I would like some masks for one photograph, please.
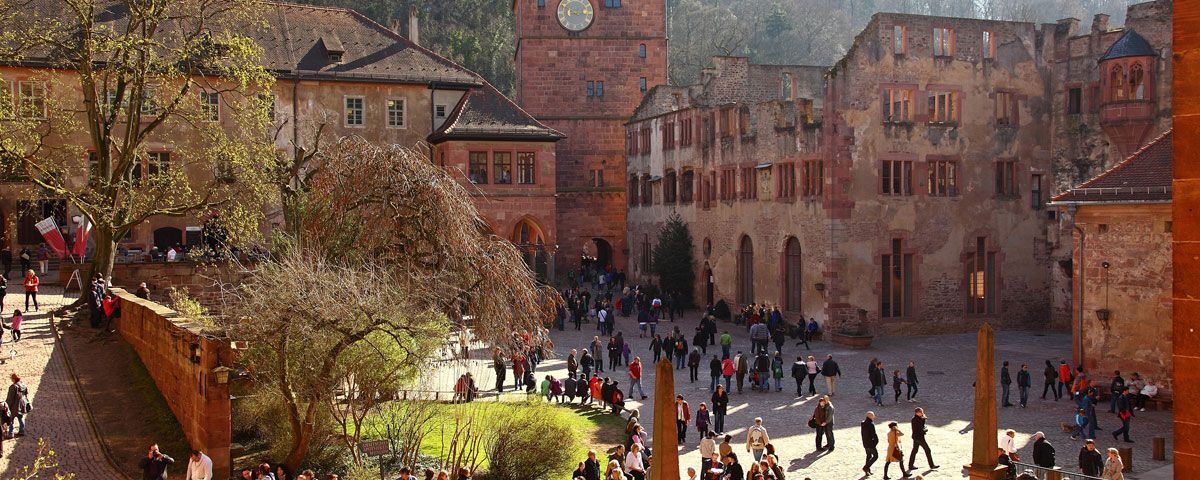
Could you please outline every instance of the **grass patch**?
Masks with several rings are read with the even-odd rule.
[[[436,404],[429,425],[433,428],[421,443],[420,452],[425,455],[441,458],[446,454],[447,443],[452,436],[456,418],[461,415],[474,414],[486,420],[515,419],[538,417],[546,418],[556,424],[562,425],[576,434],[569,444],[559,446],[571,450],[572,463],[563,465],[556,473],[556,478],[568,477],[577,462],[587,458],[588,449],[594,449],[601,455],[622,441],[625,423],[622,417],[591,407],[549,403],[537,397],[531,397],[528,401],[514,402],[478,401],[466,404]],[[376,438],[386,417],[375,415],[368,419],[364,429],[366,438]],[[485,457],[481,469],[487,469],[487,461]]]

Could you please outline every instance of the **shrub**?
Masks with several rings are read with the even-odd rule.
[[[563,448],[577,442],[576,433],[563,422],[557,421],[558,415],[540,415],[535,410],[498,420],[493,438],[486,448],[490,464],[486,478],[490,480],[533,480],[548,479],[571,466],[575,452],[573,448]]]
[[[714,307],[714,316],[724,321],[730,321],[732,317],[730,309],[728,305],[725,300],[721,299],[716,304]]]

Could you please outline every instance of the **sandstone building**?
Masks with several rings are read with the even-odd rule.
[[[517,100],[522,107],[542,123],[566,135],[556,146],[557,248],[560,269],[576,268],[581,256],[591,257],[601,264],[624,265],[626,252],[624,175],[625,169],[623,123],[630,117],[648,87],[665,83],[667,72],[666,1],[576,0],[513,0],[516,25]]]
[[[803,314],[837,329],[863,314],[876,332],[926,332],[967,331],[985,320],[1006,328],[1066,328],[1070,319],[1070,220],[1045,207],[1051,196],[1108,168],[1169,128],[1170,1],[1155,1],[1129,7],[1129,26],[1112,30],[1099,15],[1092,32],[1078,36],[1076,19],[1044,24],[879,13],[872,18],[844,58],[831,67],[752,65],[742,58],[716,58],[697,86],[658,86],[648,94],[626,126],[628,204],[629,272],[648,282],[649,256],[658,227],[668,215],[679,214],[689,223],[696,241],[696,299],[779,304],[793,319]]]
[[[351,10],[278,3],[265,6],[267,28],[249,31],[262,49],[264,66],[278,79],[272,88],[279,154],[291,156],[296,145],[311,147],[316,126],[324,123],[325,143],[342,136],[357,135],[378,143],[416,146],[452,172],[476,195],[478,207],[494,233],[524,246],[530,265],[549,275],[550,253],[545,246],[555,244],[555,144],[563,135],[535,120],[476,74],[420,46],[414,38],[407,38]],[[43,242],[33,223],[53,214],[62,228],[76,211],[64,201],[50,201],[35,205],[23,199],[20,189],[28,184],[18,171],[7,170],[0,184],[0,235],[15,251],[24,246]],[[8,98],[19,105],[36,104],[45,107],[47,96],[80,97],[70,72],[52,72],[23,64],[0,66],[0,78],[15,94]],[[129,250],[146,252],[152,247],[199,243],[200,227],[206,218],[157,218],[137,227],[120,245]],[[184,165],[174,148],[189,141],[188,131],[163,131],[149,140],[149,159],[138,170]],[[221,113],[228,99],[212,96],[216,122],[229,122]],[[78,134],[62,141],[87,146],[86,135]]]

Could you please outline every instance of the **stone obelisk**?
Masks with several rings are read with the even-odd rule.
[[[998,467],[997,413],[996,398],[996,382],[994,364],[994,333],[989,324],[985,323],[978,332],[974,417],[972,463],[968,466],[969,476],[971,480],[997,480],[1004,477],[1006,467]]]
[[[653,452],[652,464],[647,480],[680,480],[679,462],[674,383],[673,376],[674,370],[672,364],[664,358],[657,363],[654,388]]]

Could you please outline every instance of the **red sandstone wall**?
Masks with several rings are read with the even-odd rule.
[[[1178,75],[1173,79],[1175,126],[1179,133],[1174,140],[1174,178],[1173,231],[1174,291],[1173,335],[1176,395],[1174,418],[1174,476],[1183,479],[1200,478],[1200,160],[1200,111],[1200,39],[1200,2],[1177,2],[1174,20],[1174,68]]]
[[[112,279],[113,286],[122,287],[130,291],[135,291],[140,283],[145,282],[151,291],[151,299],[162,302],[168,299],[168,288],[186,288],[190,297],[197,300],[211,309],[220,308],[219,283],[239,283],[249,273],[234,264],[217,264],[213,265],[190,262],[153,262],[151,263],[114,264]],[[85,278],[84,288],[88,288]]]
[[[1082,206],[1076,214],[1076,222],[1086,233],[1084,258],[1081,263],[1084,270],[1083,340],[1085,368],[1096,375],[1102,384],[1116,370],[1122,371],[1127,379],[1130,372],[1138,372],[1143,378],[1162,382],[1170,391],[1172,368],[1170,333],[1172,305],[1170,290],[1172,279],[1171,254],[1171,235],[1165,224],[1171,221],[1171,205],[1116,205],[1112,206]],[[1112,312],[1107,322],[1100,321],[1095,312],[1106,307]],[[1075,303],[1074,320],[1079,321],[1078,303]],[[1073,335],[1079,337],[1078,327],[1073,327]],[[1109,268],[1103,268],[1103,262],[1109,262]],[[1078,233],[1073,241],[1078,245]]]
[[[231,404],[228,384],[218,384],[212,372],[215,367],[232,365],[233,354],[227,341],[201,334],[202,326],[180,317],[173,311],[153,302],[140,299],[121,289],[114,289],[114,293],[121,299],[122,315],[117,326],[121,335],[136,351],[182,428],[192,446],[203,451],[212,458],[214,465],[214,477],[222,477],[231,470],[230,448],[231,438]],[[198,362],[192,361],[193,345],[197,345]]]

